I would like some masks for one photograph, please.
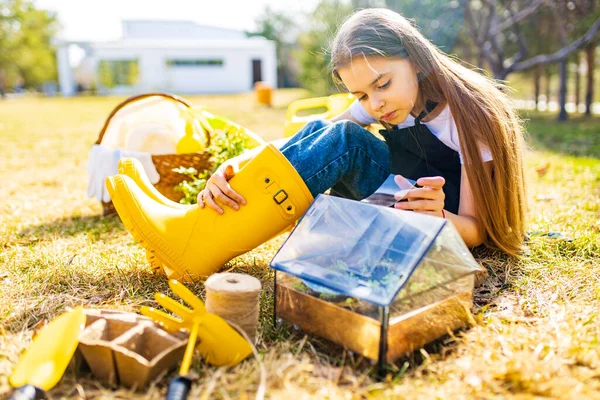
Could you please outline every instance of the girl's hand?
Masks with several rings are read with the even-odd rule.
[[[445,183],[445,179],[440,176],[435,177],[425,177],[418,179],[416,183],[422,187],[409,190],[408,193],[402,191],[403,196],[397,198],[397,200],[408,200],[396,203],[394,207],[398,209],[409,210],[419,213],[443,217],[445,195],[442,189]]]
[[[222,165],[209,179],[205,188],[198,194],[197,201],[199,207],[204,209],[205,205],[222,215],[224,211],[217,203],[216,200],[219,200],[220,202],[237,211],[241,205],[245,205],[246,203],[244,198],[232,189],[228,182],[235,174],[234,169],[231,165]]]

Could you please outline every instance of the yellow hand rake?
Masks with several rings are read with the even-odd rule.
[[[175,280],[170,280],[169,285],[173,292],[190,305],[192,309],[186,307],[175,300],[160,293],[155,293],[155,299],[161,306],[177,315],[174,316],[147,306],[141,307],[141,313],[158,323],[166,330],[174,332],[184,329],[189,331],[190,335],[181,365],[178,378],[171,382],[170,388],[178,381],[186,385],[188,392],[192,382],[187,377],[193,354],[194,346],[198,349],[203,358],[210,364],[215,366],[236,365],[252,353],[252,348],[249,342],[245,339],[223,319],[219,316],[207,312],[203,302],[182,284]],[[196,347],[196,341],[199,337],[200,341]]]

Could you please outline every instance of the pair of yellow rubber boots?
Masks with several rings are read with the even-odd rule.
[[[108,178],[106,184],[113,203],[126,228],[139,243],[146,248],[149,260],[155,269],[162,267],[169,278],[181,280],[194,280],[206,277],[220,269],[224,263],[239,255],[251,250],[270,239],[294,223],[307,209],[313,200],[313,196],[298,173],[281,152],[271,144],[267,144],[228,181],[232,189],[244,197],[247,202],[236,211],[219,203],[224,211],[222,215],[207,207],[201,208],[196,205],[183,205],[167,199],[154,188],[143,171],[140,162],[130,158],[121,160],[119,164],[119,174]]]

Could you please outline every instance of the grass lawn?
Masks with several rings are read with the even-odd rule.
[[[479,248],[475,252],[490,276],[476,292],[473,327],[444,338],[392,366],[386,380],[377,382],[372,363],[317,337],[309,336],[284,323],[275,331],[271,325],[273,275],[267,265],[284,238],[276,239],[226,265],[223,270],[250,273],[264,282],[259,347],[268,376],[267,396],[273,398],[360,398],[364,397],[457,399],[462,398],[600,398],[600,123],[600,119],[575,119],[563,124],[555,122],[553,115],[526,115],[530,148],[526,156],[531,234],[526,255],[518,262]],[[8,376],[35,330],[64,311],[65,307],[81,305],[135,311],[142,305],[154,305],[153,292],[170,293],[165,277],[153,274],[145,260],[144,251],[124,229],[118,218],[102,218],[100,203],[86,197],[88,153],[106,116],[122,98],[28,99],[0,101],[0,398],[9,391]],[[271,140],[281,136],[286,106],[292,100],[305,94],[300,91],[277,91],[273,109],[257,107],[251,94],[189,98],[196,104],[202,104]],[[253,398],[260,381],[259,364],[252,358],[234,368],[213,369],[196,356],[193,367],[197,374],[191,398]],[[143,394],[101,387],[91,376],[78,377],[69,371],[51,393],[56,398],[164,398],[167,376]],[[203,283],[188,285],[195,292],[203,292]]]

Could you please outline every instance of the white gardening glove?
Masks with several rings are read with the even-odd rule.
[[[95,194],[95,190],[94,181],[96,173],[97,165],[96,167],[98,156],[98,152],[97,145],[94,145],[90,150],[88,158],[88,162],[87,167],[88,177],[87,196],[92,198]]]
[[[121,151],[118,149],[110,149],[100,145],[94,145],[90,151],[88,163],[88,174],[89,176],[87,193],[88,197],[96,197],[97,200],[103,202],[110,202],[110,196],[106,188],[105,181],[107,177],[118,174],[118,163]]]

